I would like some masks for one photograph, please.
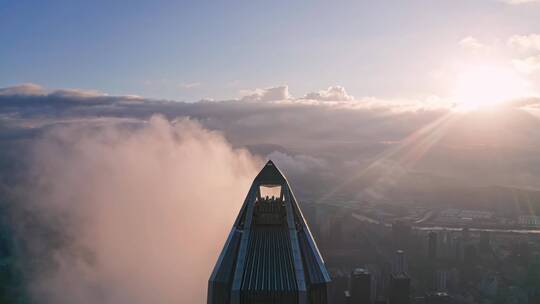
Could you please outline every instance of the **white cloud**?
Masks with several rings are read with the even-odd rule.
[[[198,87],[202,84],[199,82],[192,82],[188,83],[183,83],[179,84],[179,87],[183,89],[189,89],[197,87]]]
[[[27,83],[9,87],[0,88],[0,95],[6,96],[13,95],[36,96],[47,96],[70,98],[85,98],[100,97],[107,96],[107,94],[94,90],[72,89],[63,89],[51,90],[47,89],[42,86],[36,84],[30,83]]]
[[[247,91],[241,91],[245,96],[241,97],[243,101],[273,101],[286,100],[291,98],[291,95],[289,93],[288,86],[277,86],[279,87],[274,87],[263,89],[258,89]]]
[[[52,92],[51,95],[56,96],[68,98],[87,98],[105,96],[107,95],[99,91],[93,90],[70,89],[60,89],[62,90],[57,90]]]
[[[327,89],[316,92],[311,92],[305,95],[303,99],[315,100],[324,101],[349,101],[354,100],[354,97],[350,95],[346,92],[345,88],[341,86],[332,86]]]
[[[53,128],[37,141],[27,188],[31,207],[36,217],[62,231],[66,241],[58,242],[50,252],[41,252],[40,261],[52,261],[51,267],[39,267],[40,273],[32,273],[28,286],[35,303],[102,303],[106,304],[119,303],[205,303],[208,276],[252,178],[257,172],[258,164],[246,151],[233,149],[222,135],[208,130],[190,120],[169,121],[156,115],[145,124],[137,128],[126,128],[114,122],[64,125]],[[26,242],[33,244],[41,240],[41,235],[23,234]]]
[[[28,95],[33,96],[38,95],[42,95],[46,94],[47,91],[41,86],[36,84],[30,83],[26,83],[10,87],[0,88],[0,95]]]
[[[528,35],[515,35],[511,36],[508,40],[508,45],[518,50],[523,51],[540,51],[540,34],[530,34]]]
[[[522,59],[516,59],[512,60],[512,62],[514,66],[518,71],[529,74],[538,71],[540,71],[540,55],[535,55],[537,56],[530,56],[526,58]]]
[[[536,72],[540,70],[540,34],[529,34],[527,35],[515,35],[511,36],[508,40],[508,45],[512,48],[522,53],[521,58],[516,58],[512,60],[512,64],[514,65],[515,69],[523,73],[527,73],[528,74]]]
[[[523,4],[531,3],[540,2],[540,0],[500,0],[500,1],[505,3],[514,5]]]
[[[485,44],[481,43],[478,39],[471,36],[468,36],[464,38],[459,42],[459,46],[463,48],[464,49],[474,51],[479,51],[484,50],[488,48]]]

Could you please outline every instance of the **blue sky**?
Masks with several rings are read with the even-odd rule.
[[[286,85],[295,97],[341,84],[353,96],[375,96],[381,98],[423,98],[449,95],[460,66],[478,64],[517,66],[516,59],[533,68],[520,75],[536,86],[538,78],[534,58],[538,55],[534,47],[526,54],[510,49],[508,40],[517,35],[533,40],[540,31],[540,2],[510,0],[392,1],[227,1],[50,1],[0,0],[0,88],[27,82],[51,88],[76,88],[102,91],[114,95],[134,94],[155,98],[193,101],[203,98],[225,99],[238,97],[246,90]]]

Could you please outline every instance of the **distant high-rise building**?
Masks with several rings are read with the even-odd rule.
[[[432,261],[436,259],[437,255],[437,233],[433,231],[430,231],[428,234],[428,257],[430,261]]]
[[[390,278],[389,295],[388,293],[389,299],[389,304],[410,304],[410,277],[405,273],[393,273]]]
[[[496,275],[492,274],[487,274],[482,277],[478,289],[482,294],[492,297],[496,295],[497,295],[498,285],[499,287],[499,281]]]
[[[447,271],[443,270],[438,270],[440,271],[436,271],[435,276],[436,282],[435,286],[437,291],[446,291],[447,289]]]
[[[365,269],[361,268],[357,268],[352,272],[350,280],[350,299],[349,303],[354,304],[370,304],[372,297],[372,277],[369,271]]]
[[[395,254],[395,255],[392,267],[392,272],[395,273],[407,273],[407,264],[405,256],[405,252],[402,250],[397,250]]]
[[[330,281],[330,277],[293,193],[286,179],[272,161],[269,161],[255,179],[249,191],[209,280],[207,303],[212,304],[247,304],[256,303],[275,304],[279,303],[290,304],[326,304],[328,300],[327,288]],[[261,195],[262,188],[278,189],[279,196],[268,197]]]
[[[389,300],[389,304],[410,304],[410,278],[407,273],[407,265],[405,256],[405,252],[402,250],[397,250],[394,259],[392,273],[390,277],[389,291],[388,294]]]
[[[455,260],[456,254],[456,237],[454,237],[450,231],[444,230],[438,236],[438,240],[437,257],[443,259],[447,261]]]
[[[452,303],[452,300],[448,293],[438,291],[440,292],[430,292],[426,293],[425,299],[425,303],[428,304],[448,304]]]

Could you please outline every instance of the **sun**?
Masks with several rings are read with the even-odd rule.
[[[527,82],[522,79],[511,69],[494,66],[473,66],[465,69],[460,73],[458,73],[454,92],[455,103],[462,107],[477,109],[475,108],[495,106],[509,100],[525,96],[529,94]]]

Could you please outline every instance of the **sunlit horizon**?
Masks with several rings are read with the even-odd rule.
[[[531,84],[517,74],[518,73],[511,69],[493,65],[483,65],[479,66],[468,66],[458,73],[455,86],[452,97],[458,108],[471,109],[476,109],[489,108],[507,102],[536,95],[536,92],[531,89]]]

